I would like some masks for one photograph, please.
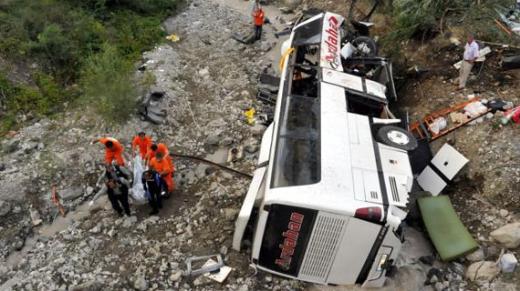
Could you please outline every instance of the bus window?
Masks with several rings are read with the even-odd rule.
[[[311,184],[319,182],[320,178],[320,149],[319,118],[320,114],[319,109],[319,100],[315,98],[311,98],[300,96],[288,96],[285,101],[282,111],[273,167],[273,174],[272,187],[282,187]]]
[[[293,41],[293,46],[298,46],[312,44],[318,44],[321,42],[322,28],[323,16],[299,27],[295,31]]]

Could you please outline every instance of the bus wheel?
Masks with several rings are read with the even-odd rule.
[[[408,151],[413,151],[418,147],[418,143],[416,139],[412,134],[405,130],[399,127],[395,126],[383,126],[378,130],[377,135],[377,139],[381,142],[387,145]]]

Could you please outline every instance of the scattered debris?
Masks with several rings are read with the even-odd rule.
[[[235,40],[241,43],[246,44],[252,44],[255,40],[255,38],[254,33],[247,34],[245,35],[238,33],[233,33],[231,37]]]
[[[429,192],[435,196],[439,195],[442,191],[455,176],[469,161],[468,159],[461,154],[449,144],[444,144],[443,146],[434,157],[431,162],[416,179],[422,189]]]
[[[468,124],[472,124],[473,121],[482,122],[484,116],[496,109],[487,107],[478,97],[474,97],[469,100],[434,112],[427,115],[423,118],[410,124],[409,129],[418,139],[426,139],[431,142]],[[443,124],[448,120],[448,116],[451,121],[451,124]],[[463,113],[467,117],[461,117]],[[443,118],[440,122],[440,118]]]
[[[491,48],[488,46],[479,50],[479,58],[477,58],[476,62],[484,62],[486,59],[486,55],[487,55],[492,52]],[[463,61],[462,60],[452,65],[458,70],[460,70]]]
[[[159,124],[163,123],[165,118],[167,114],[165,109],[163,109],[162,100],[166,95],[164,91],[156,89],[150,91],[142,101],[139,107],[138,111],[144,119],[149,121],[155,124]]]
[[[496,21],[497,25],[503,30],[504,30],[510,37],[512,32],[518,35],[520,35],[520,23],[518,22],[520,18],[517,16],[519,16],[519,12],[518,11],[514,9],[510,9],[502,6],[497,6],[496,11],[499,15],[500,21],[507,25],[507,28],[501,23],[497,20]]]
[[[205,276],[211,279],[220,283],[223,283],[227,277],[228,277],[232,270],[233,269],[228,266],[223,265],[219,270],[214,272],[206,273]],[[211,259],[210,259],[203,265],[203,269],[211,268],[216,265],[218,265],[218,263]]]
[[[167,36],[166,39],[172,42],[178,42],[180,39],[178,35],[174,34],[171,34]]]
[[[255,108],[250,108],[244,112],[244,116],[246,117],[246,120],[249,125],[254,125],[256,120],[255,117],[256,112]]]
[[[196,276],[217,271],[223,267],[224,265],[221,254],[217,254],[215,255],[202,256],[192,257],[186,259],[186,263],[187,269],[185,273],[186,276]],[[207,261],[203,266],[198,269],[193,268],[193,264],[201,261]],[[216,259],[216,263],[214,260],[211,259]]]
[[[505,56],[503,57],[501,62],[501,66],[504,71],[516,69],[519,69],[520,67],[520,55],[515,55],[511,56]]]

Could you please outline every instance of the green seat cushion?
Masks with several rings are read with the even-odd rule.
[[[418,199],[418,203],[422,218],[426,227],[428,233],[438,253],[443,261],[449,261],[455,259],[473,251],[478,248],[478,245],[458,217],[448,196],[442,195],[434,197],[423,197]]]

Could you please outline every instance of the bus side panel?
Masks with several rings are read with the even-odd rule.
[[[328,278],[327,283],[331,284],[346,285],[355,284],[358,276],[364,264],[368,257],[374,243],[382,227],[379,225],[354,218],[350,218],[344,235],[330,272]]]

